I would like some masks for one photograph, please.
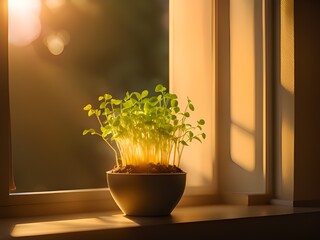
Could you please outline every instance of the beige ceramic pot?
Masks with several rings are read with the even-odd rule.
[[[170,215],[172,211],[176,206],[182,197],[185,188],[186,178],[186,173],[168,173],[158,174],[136,173],[111,173],[110,170],[107,174],[107,181],[112,196],[118,206],[125,215],[136,216],[161,216]]]

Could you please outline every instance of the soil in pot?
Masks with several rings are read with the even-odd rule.
[[[110,171],[113,173],[150,173],[154,174],[159,173],[183,173],[183,171],[178,167],[174,165],[165,165],[159,164],[149,163],[147,164],[135,166],[133,165],[129,165],[116,167]]]

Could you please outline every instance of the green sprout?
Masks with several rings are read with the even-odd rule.
[[[140,93],[136,92],[131,93],[127,92],[123,100],[115,99],[109,94],[105,94],[98,98],[100,105],[96,110],[90,103],[83,108],[88,113],[88,117],[95,116],[100,126],[99,130],[91,128],[83,131],[83,135],[89,134],[100,136],[115,154],[116,163],[117,167],[121,166],[132,165],[136,166],[151,163],[164,165],[168,166],[171,161],[171,165],[179,167],[183,151],[186,146],[194,140],[201,141],[206,138],[206,134],[202,132],[202,127],[205,123],[204,119],[199,120],[195,126],[187,122],[191,112],[196,109],[188,97],[187,104],[183,111],[179,108],[179,104],[177,95],[166,92],[166,88],[160,84],[155,87],[156,96],[149,96],[149,92],[145,90]],[[114,140],[115,145],[111,144]]]

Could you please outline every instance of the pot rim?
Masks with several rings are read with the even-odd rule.
[[[111,171],[113,170],[110,170],[106,172],[107,174],[112,175],[122,175],[129,176],[127,175],[140,176],[165,176],[180,175],[184,175],[188,174],[186,172],[174,173],[115,173]]]

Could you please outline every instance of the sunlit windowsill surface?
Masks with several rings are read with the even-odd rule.
[[[146,218],[140,217],[128,217],[124,216],[119,212],[99,212],[83,214],[65,215],[45,217],[18,218],[6,219],[0,220],[0,239],[117,239],[171,239],[171,237],[176,237],[176,239],[205,239],[209,237],[215,237],[224,239],[225,237],[259,235],[259,239],[269,237],[282,235],[286,237],[290,236],[313,237],[317,236],[320,219],[320,208],[296,208],[285,206],[272,205],[254,206],[230,205],[213,205],[209,206],[185,207],[176,208],[170,216]]]

